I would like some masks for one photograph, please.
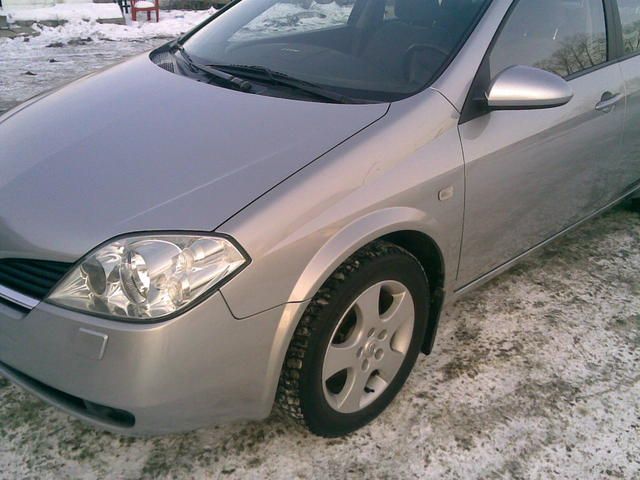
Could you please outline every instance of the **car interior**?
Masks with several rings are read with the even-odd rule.
[[[254,39],[235,39],[233,34],[228,39],[224,52],[215,52],[221,63],[252,65],[267,65],[272,69],[317,82],[330,84],[347,89],[383,91],[404,94],[412,93],[422,88],[430,81],[451,55],[483,4],[485,0],[356,0],[346,23],[307,31],[259,36]]]

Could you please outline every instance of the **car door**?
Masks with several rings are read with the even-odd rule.
[[[608,48],[605,10],[602,0],[521,0],[514,3],[480,69],[472,93],[480,85],[485,92],[497,74],[512,65],[526,65],[550,71],[564,77],[573,89],[574,97],[567,105],[550,109],[493,111],[470,116],[463,112],[459,129],[466,165],[466,192],[464,230],[458,281],[458,289],[532,248],[605,205],[609,198],[611,161],[620,154],[624,111],[623,81],[619,65],[607,61],[612,55]]]
[[[617,4],[622,28],[622,39],[621,52],[623,56],[620,63],[626,90],[627,100],[627,105],[623,139],[623,151],[616,165],[615,177],[622,190],[628,190],[638,185],[640,181],[640,0],[617,0]]]

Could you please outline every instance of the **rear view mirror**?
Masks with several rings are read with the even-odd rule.
[[[538,109],[557,107],[567,104],[573,97],[573,91],[568,82],[556,74],[536,68],[527,66],[513,66],[506,69],[496,76],[486,94],[487,101],[489,108],[493,110]]]

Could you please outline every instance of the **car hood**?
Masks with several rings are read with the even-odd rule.
[[[0,117],[0,256],[74,260],[109,238],[134,231],[167,230],[210,231],[278,183],[384,115],[389,105],[335,105],[246,94],[202,83],[162,70],[145,55],[79,80],[66,87],[32,100]]]

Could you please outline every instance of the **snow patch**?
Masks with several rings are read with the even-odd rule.
[[[171,38],[176,37],[192,28],[210,17],[217,10],[213,9],[205,11],[183,11],[177,10],[161,11],[160,22],[150,21],[131,22],[127,17],[127,25],[101,24],[94,18],[85,17],[86,12],[82,9],[75,11],[76,17],[67,17],[68,23],[56,27],[42,26],[34,23],[34,28],[40,35],[31,39],[29,43],[25,45],[22,38],[0,40],[1,60],[9,50],[27,50],[31,48],[39,48],[55,42],[67,43],[71,39],[91,37],[95,40],[119,41],[124,40],[138,40],[152,38]],[[75,5],[58,5],[62,6],[75,7]]]
[[[8,8],[4,11],[9,15],[12,22],[21,21],[31,21],[38,22],[55,20],[62,21],[87,21],[110,18],[118,18],[122,16],[118,5],[114,3],[79,3],[75,4],[58,4],[49,7],[33,8]]]

